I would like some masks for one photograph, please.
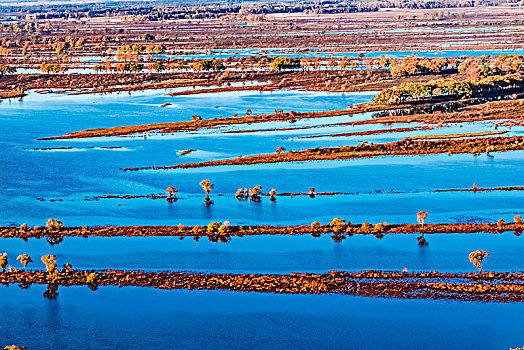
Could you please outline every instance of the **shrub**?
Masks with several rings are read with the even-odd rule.
[[[482,273],[482,267],[483,259],[488,256],[491,255],[487,252],[482,250],[477,250],[469,254],[469,260],[478,268],[480,273]]]
[[[212,222],[208,224],[207,229],[207,233],[211,233],[218,232],[218,230],[221,226],[221,223],[219,222]]]
[[[202,186],[206,194],[206,197],[209,197],[209,194],[212,188],[213,190],[214,186],[215,185],[211,184],[210,180],[203,180],[200,184],[200,186]]]
[[[417,213],[417,222],[423,226],[426,218],[429,214],[430,213],[426,212],[421,211]]]
[[[176,197],[176,193],[179,191],[177,189],[172,187],[168,187],[165,192],[169,194],[169,198],[171,198]]]
[[[259,201],[260,200],[260,196],[262,192],[261,189],[262,187],[258,185],[253,188],[252,187],[249,191],[249,194],[251,198],[251,200],[255,201]]]
[[[22,254],[17,257],[17,261],[18,260],[21,262],[25,269],[28,263],[32,263],[33,262],[31,258],[28,254]]]
[[[329,224],[331,228],[334,233],[338,233],[344,230],[345,226],[345,221],[340,219],[341,218],[334,218]]]
[[[46,223],[46,229],[50,231],[58,231],[63,227],[63,223],[61,221],[55,220],[50,218]]]
[[[51,274],[55,273],[57,269],[57,265],[56,262],[57,260],[55,255],[45,255],[43,256],[42,256],[41,260],[46,266],[46,268],[49,274]]]
[[[0,255],[0,266],[5,273],[7,265],[8,264],[7,253],[2,253],[4,254]]]

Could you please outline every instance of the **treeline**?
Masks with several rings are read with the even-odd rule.
[[[183,19],[199,19],[218,18],[232,14],[239,15],[259,15],[283,13],[306,13],[328,14],[377,11],[383,8],[397,8],[420,9],[468,7],[481,6],[491,6],[510,3],[518,4],[518,0],[401,0],[368,0],[294,1],[264,1],[245,3],[238,1],[227,3],[188,1],[178,2],[173,0],[156,3],[152,2],[138,5],[128,2],[117,2],[99,3],[95,6],[71,4],[38,6],[24,6],[22,2],[11,6],[4,4],[4,9],[7,14],[25,14],[27,19],[35,20],[65,18],[82,18],[116,16],[136,17],[140,19],[152,21]]]
[[[40,70],[44,73],[57,73],[64,72],[68,70],[68,68],[59,64],[55,63],[50,63],[42,62],[40,68]]]
[[[401,103],[407,100],[415,100],[443,96],[447,96],[459,98],[469,97],[507,89],[511,89],[524,88],[524,80],[522,76],[516,72],[512,74],[500,75],[491,76],[477,80],[471,79],[460,80],[454,79],[441,79],[424,82],[406,82],[397,87],[389,88],[385,89],[372,98],[372,102],[386,104],[396,104]]]
[[[469,57],[460,63],[458,67],[459,73],[465,74],[469,78],[477,80],[479,79],[488,77],[495,74],[516,73],[522,69],[523,61],[523,56],[514,54],[509,55],[503,55],[496,57],[489,56],[475,57]]]
[[[492,75],[500,74],[515,73],[521,70],[523,63],[523,56],[514,54],[509,55],[472,57],[450,58],[441,57],[433,58],[410,56],[401,59],[382,56],[374,59],[370,59],[367,66],[373,68],[390,68],[392,76],[397,77],[408,76],[422,74],[438,74],[449,68],[457,68],[460,73],[464,74],[469,78],[477,80],[481,78],[485,78]]]

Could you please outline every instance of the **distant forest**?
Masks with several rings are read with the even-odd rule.
[[[524,0],[337,0],[313,1],[309,0],[299,1],[278,1],[206,0],[148,0],[142,1],[116,0],[2,0],[0,6],[3,17],[15,17],[22,18],[30,14],[35,19],[70,18],[88,18],[106,16],[143,16],[144,20],[196,19],[219,18],[225,15],[257,15],[287,13],[298,13],[327,14],[377,11],[381,9],[394,8],[419,9],[448,8],[506,5],[515,6],[524,6]]]

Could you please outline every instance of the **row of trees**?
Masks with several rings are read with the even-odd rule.
[[[441,57],[433,58],[409,56],[400,60],[384,57],[378,58],[378,66],[381,68],[391,67],[391,72],[392,76],[396,77],[420,74],[434,73],[436,74],[440,73],[451,66],[456,66],[458,60]]]
[[[496,57],[489,56],[475,57],[469,57],[460,63],[458,67],[459,73],[464,74],[469,78],[479,80],[477,79],[485,78],[492,75],[507,73],[516,73],[520,71],[523,65],[523,56],[513,54],[509,55],[503,55]]]
[[[13,52],[12,50],[2,46],[0,46],[0,56],[10,56],[14,53]]]
[[[223,62],[221,60],[213,59],[212,60],[208,59],[205,59],[192,63],[190,67],[192,69],[195,71],[209,71],[211,70],[216,72],[225,70],[225,66]]]
[[[146,67],[142,63],[134,62],[125,62],[113,64],[108,61],[106,63],[94,65],[93,70],[96,72],[106,71],[107,72],[133,72],[137,73],[142,71],[145,68],[151,71],[160,72],[167,70],[183,69],[185,67],[183,64],[173,63],[164,64],[161,60],[150,64]],[[218,60],[202,60],[193,63],[188,67],[196,71],[213,71],[217,72],[226,70],[223,62]]]
[[[371,100],[376,103],[395,104],[403,102],[406,100],[415,99],[428,98],[440,96],[451,96],[460,98],[512,88],[524,88],[524,80],[520,74],[515,73],[511,74],[492,76],[478,80],[470,79],[463,80],[449,79],[441,79],[424,82],[406,82],[397,87],[384,89]]]
[[[0,75],[15,73],[17,72],[16,68],[1,64],[0,65]]]
[[[161,54],[166,52],[166,49],[164,45],[150,45],[146,47],[142,45],[138,44],[131,45],[127,45],[117,48],[115,56],[116,60],[128,60],[137,59],[138,55],[145,53],[150,54]],[[113,53],[113,49],[109,49],[107,53],[111,54]]]
[[[269,66],[270,69],[275,70],[297,69],[301,68],[301,63],[300,59],[296,59],[287,57],[276,57],[273,61]]]
[[[40,68],[40,70],[44,73],[57,73],[64,72],[68,70],[68,68],[57,63],[50,63],[42,62]]]

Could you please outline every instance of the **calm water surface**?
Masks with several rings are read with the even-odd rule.
[[[505,349],[522,345],[523,335],[518,319],[524,310],[524,304],[508,304],[379,299],[333,295],[281,295],[214,291],[158,290],[128,287],[102,287],[94,293],[86,287],[60,287],[58,299],[50,300],[42,298],[45,286],[32,286],[26,291],[14,286],[0,288],[0,315],[3,321],[0,337],[5,344],[23,344],[32,349],[58,348],[63,349],[113,349],[170,348],[193,349],[197,348],[258,349],[427,349],[429,345],[441,349]]]
[[[208,118],[243,115],[248,108],[255,113],[272,113],[276,109],[303,111],[338,109],[370,100],[374,92],[349,94],[294,91],[268,93],[248,92],[169,97],[165,90],[127,94],[67,96],[29,94],[23,101],[13,100],[0,102],[0,225],[43,225],[49,217],[60,219],[67,225],[206,225],[212,221],[230,220],[232,224],[309,224],[313,221],[327,222],[337,216],[355,222],[415,223],[416,211],[430,211],[427,222],[458,222],[511,221],[514,215],[524,212],[524,192],[435,192],[434,189],[506,186],[522,186],[524,152],[495,153],[493,158],[472,155],[397,157],[327,162],[315,162],[161,171],[122,172],[120,168],[169,165],[273,152],[282,145],[289,150],[398,140],[413,133],[397,133],[369,136],[304,139],[303,136],[389,127],[378,125],[364,127],[324,126],[329,122],[345,122],[368,118],[369,114],[281,123],[254,124],[180,134],[55,141],[40,141],[36,139],[91,128],[189,120],[195,114]],[[522,346],[524,339],[518,322],[524,306],[517,304],[498,304],[372,299],[333,295],[311,296],[199,291],[162,291],[143,288],[102,287],[95,293],[84,287],[60,288],[58,300],[43,299],[44,286],[32,286],[26,291],[14,285],[0,288],[1,344],[21,344],[33,349],[146,348],[261,348],[392,349],[463,348],[494,349]],[[509,234],[427,235],[429,246],[418,247],[415,235],[389,235],[380,240],[372,236],[353,236],[337,244],[328,237],[235,237],[227,244],[168,237],[130,238],[68,238],[53,247],[44,240],[0,239],[0,251],[8,253],[10,265],[18,266],[15,256],[25,252],[34,257],[30,269],[43,269],[38,256],[56,253],[59,265],[67,262],[80,269],[122,269],[276,273],[379,269],[402,270],[474,271],[466,254],[480,248],[492,252],[485,264],[486,269],[498,271],[524,271],[521,258],[524,247],[522,237]],[[347,195],[307,197],[278,197],[274,204],[264,197],[261,203],[238,201],[232,195],[237,188],[261,185],[266,192],[273,188],[280,192],[307,192],[311,186],[320,191],[342,191]],[[93,199],[104,194],[131,195],[162,194],[169,185],[179,189],[178,201],[170,204],[163,199]],[[491,123],[473,123],[423,132],[429,134],[493,130]],[[315,128],[242,134],[220,134],[222,130],[319,126]],[[216,185],[211,194],[213,205],[205,206],[200,181],[208,178]],[[73,149],[44,151],[35,149],[62,146]],[[179,152],[191,148],[197,151],[181,157]],[[513,128],[509,135],[520,135],[523,129]],[[173,104],[165,109],[158,106],[167,101]]]

